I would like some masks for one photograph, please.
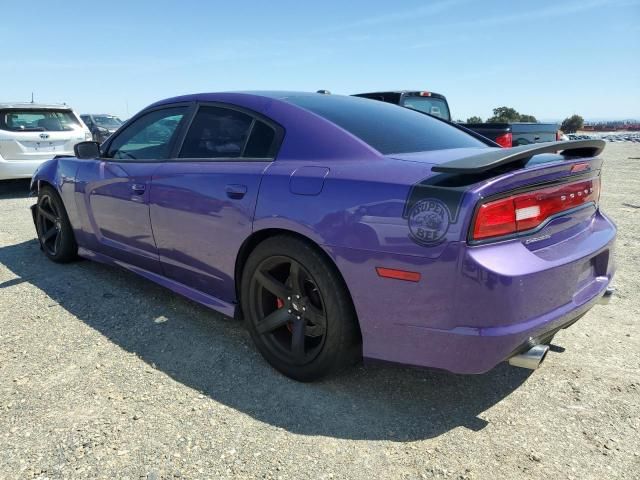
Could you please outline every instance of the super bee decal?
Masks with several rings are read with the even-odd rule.
[[[403,218],[407,219],[410,238],[419,245],[432,246],[442,243],[446,238],[450,225],[457,222],[462,198],[468,186],[464,184],[460,184],[458,180],[449,175],[437,175],[423,180],[410,188],[403,212]]]
[[[413,240],[418,243],[424,245],[434,245],[440,243],[444,238],[448,230],[450,222],[450,214],[446,205],[438,199],[429,198],[421,200],[414,204],[409,213],[408,220],[410,234]]]

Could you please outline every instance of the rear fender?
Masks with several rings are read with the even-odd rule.
[[[417,205],[417,209],[427,206],[438,211],[427,219],[421,219],[411,228],[411,209],[407,208],[412,198],[413,187],[430,175],[430,166],[414,162],[402,163],[394,159],[375,160],[375,168],[363,168],[363,161],[345,161],[337,165],[330,164],[320,165],[328,171],[321,187],[311,194],[294,189],[292,179],[313,180],[292,175],[299,165],[289,162],[275,162],[265,174],[262,181],[254,219],[253,231],[268,228],[275,228],[295,231],[326,247],[343,247],[355,250],[421,256],[435,258],[441,256],[448,242],[460,240],[461,235],[457,221],[458,203],[449,213],[442,210],[444,204],[440,197],[449,196],[447,189],[433,189],[430,193],[434,201]],[[426,220],[435,232],[431,238],[421,238],[417,228]],[[452,204],[460,198],[452,198]]]

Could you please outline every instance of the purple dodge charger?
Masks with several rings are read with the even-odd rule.
[[[612,294],[614,224],[598,209],[603,141],[557,142],[503,149],[452,124],[409,109],[362,98],[291,92],[203,93],[156,102],[132,118],[102,145],[90,141],[76,145],[75,157],[57,157],[39,167],[30,185],[38,199],[32,210],[41,249],[52,261],[67,262],[79,256],[127,269],[224,314],[242,316],[259,351],[274,368],[297,380],[312,380],[362,357],[443,369],[459,373],[483,373],[503,361],[533,369],[544,359],[551,338]]]

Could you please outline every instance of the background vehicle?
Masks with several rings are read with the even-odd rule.
[[[87,126],[91,132],[93,137],[93,140],[102,143],[121,126],[123,122],[116,116],[108,114],[82,114],[81,118]]]
[[[461,123],[461,125],[495,142],[503,147],[508,147],[561,140],[558,132],[559,124],[553,123]],[[413,91],[403,90],[401,91],[394,91],[363,93],[354,95],[355,96],[378,100],[406,107],[441,118],[448,121],[452,121],[449,107],[445,96],[437,93],[425,91]]]
[[[476,123],[474,124],[464,123],[459,124],[494,141],[503,147],[508,148],[513,146],[526,145],[536,143],[550,142],[560,140],[559,125],[554,123],[525,123],[515,122],[513,123]]]
[[[29,103],[2,103],[0,107],[0,179],[25,178],[31,177],[36,168],[43,162],[57,155],[73,155],[73,148],[76,143],[91,139],[91,134],[71,108],[65,105],[56,105]]]
[[[402,91],[395,91],[377,92],[354,94],[353,96],[378,100],[409,108],[441,118],[451,122],[451,116],[449,106],[445,96],[434,92],[400,90]]]
[[[595,140],[500,149],[430,115],[354,97],[286,92],[234,93],[188,95],[160,101],[139,113],[105,143],[85,142],[76,146],[77,158],[57,158],[40,167],[30,186],[39,196],[32,212],[43,253],[56,262],[70,261],[76,255],[124,267],[229,316],[242,313],[258,350],[271,365],[295,379],[312,380],[361,356],[464,373],[482,373],[504,360],[534,357],[534,368],[544,357],[549,339],[559,330],[576,321],[605,294],[614,271],[611,253],[616,229],[598,208],[602,141]]]

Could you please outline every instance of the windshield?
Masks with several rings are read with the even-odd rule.
[[[94,123],[102,127],[113,127],[117,128],[123,123],[118,117],[110,115],[94,115],[93,118]]]
[[[15,110],[0,110],[0,129],[11,131],[70,131],[80,128],[79,122],[73,113],[68,110],[39,110],[35,109]]]
[[[376,100],[362,98],[333,95],[302,95],[284,98],[285,100],[323,117],[359,138],[384,155],[456,148],[474,148],[485,147],[488,145],[459,129],[440,120],[409,109]]]
[[[409,108],[442,118],[446,120],[450,120],[450,113],[446,102],[442,99],[435,97],[416,97],[410,96],[404,98],[402,105],[407,108]]]

